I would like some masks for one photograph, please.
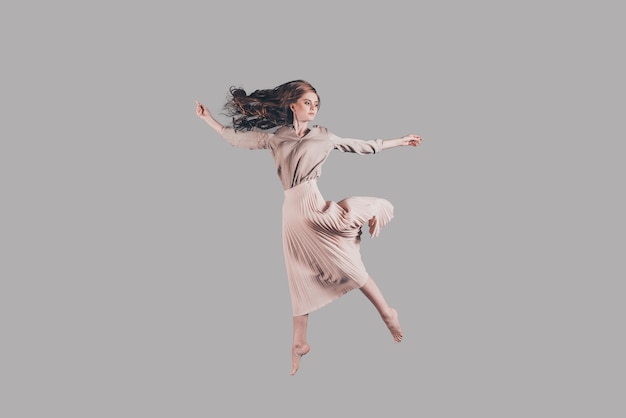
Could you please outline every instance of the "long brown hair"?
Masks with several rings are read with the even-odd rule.
[[[295,80],[280,85],[272,89],[256,90],[248,95],[244,89],[239,87],[230,87],[230,98],[224,106],[227,116],[232,117],[233,128],[239,131],[255,129],[268,129],[293,123],[293,113],[290,108],[291,104],[295,102],[307,92],[318,93],[310,83],[303,80]]]

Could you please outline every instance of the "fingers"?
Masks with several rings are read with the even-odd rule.
[[[201,103],[196,99],[195,101],[196,103],[196,113],[200,116],[204,115],[207,111],[204,105]]]
[[[415,134],[410,134],[405,137],[408,141],[408,145],[415,146],[419,145],[421,142],[423,138]]]

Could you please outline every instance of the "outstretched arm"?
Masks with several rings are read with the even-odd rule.
[[[252,131],[242,132],[237,132],[231,127],[226,127],[216,120],[205,106],[196,100],[196,113],[199,118],[203,120],[217,132],[231,145],[239,148],[256,149],[267,149],[269,145],[268,139],[273,135],[263,132]]]
[[[359,154],[373,154],[381,151],[382,150],[402,146],[418,146],[422,139],[419,135],[411,134],[399,138],[382,140],[383,139],[369,140],[354,139],[346,138],[342,138],[330,133],[330,138],[336,149],[345,152],[351,152]]]
[[[409,134],[400,138],[383,140],[382,145],[382,149],[387,149],[396,147],[401,146],[416,146],[420,144],[422,140],[420,136],[413,134]]]
[[[224,127],[221,123],[216,120],[205,106],[196,99],[196,113],[198,117],[204,121],[216,131],[221,134]]]

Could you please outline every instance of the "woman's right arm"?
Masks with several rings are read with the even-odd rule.
[[[203,104],[196,100],[196,113],[199,118],[203,120],[226,140],[231,145],[239,148],[256,149],[263,149],[268,148],[270,134],[263,132],[252,131],[242,132],[237,132],[232,128],[226,127],[216,120],[209,111]]]
[[[203,120],[216,131],[221,134],[221,133],[224,128],[224,126],[216,120],[205,106],[196,99],[196,113],[199,118]]]

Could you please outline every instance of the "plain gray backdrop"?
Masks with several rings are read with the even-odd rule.
[[[621,417],[625,416],[624,307],[624,26],[615,1],[571,2],[550,0],[523,2],[249,2],[4,2],[0,15],[2,53],[1,136],[1,301],[0,415],[4,417],[117,417],[297,416],[514,417]],[[323,102],[316,122],[340,136],[370,139],[417,133],[425,139],[418,148],[396,148],[374,156],[332,153],[318,183],[327,200],[359,195],[387,197],[396,207],[395,218],[374,241],[363,234],[363,261],[389,301],[399,311],[406,338],[397,346],[367,300],[357,290],[310,316],[309,341],[312,347],[296,377],[289,376],[292,321],[280,235],[282,192],[269,152],[233,149],[195,115],[195,98],[203,102],[224,124],[230,121],[220,114],[230,85],[253,91],[296,79],[305,79],[315,85]]]

